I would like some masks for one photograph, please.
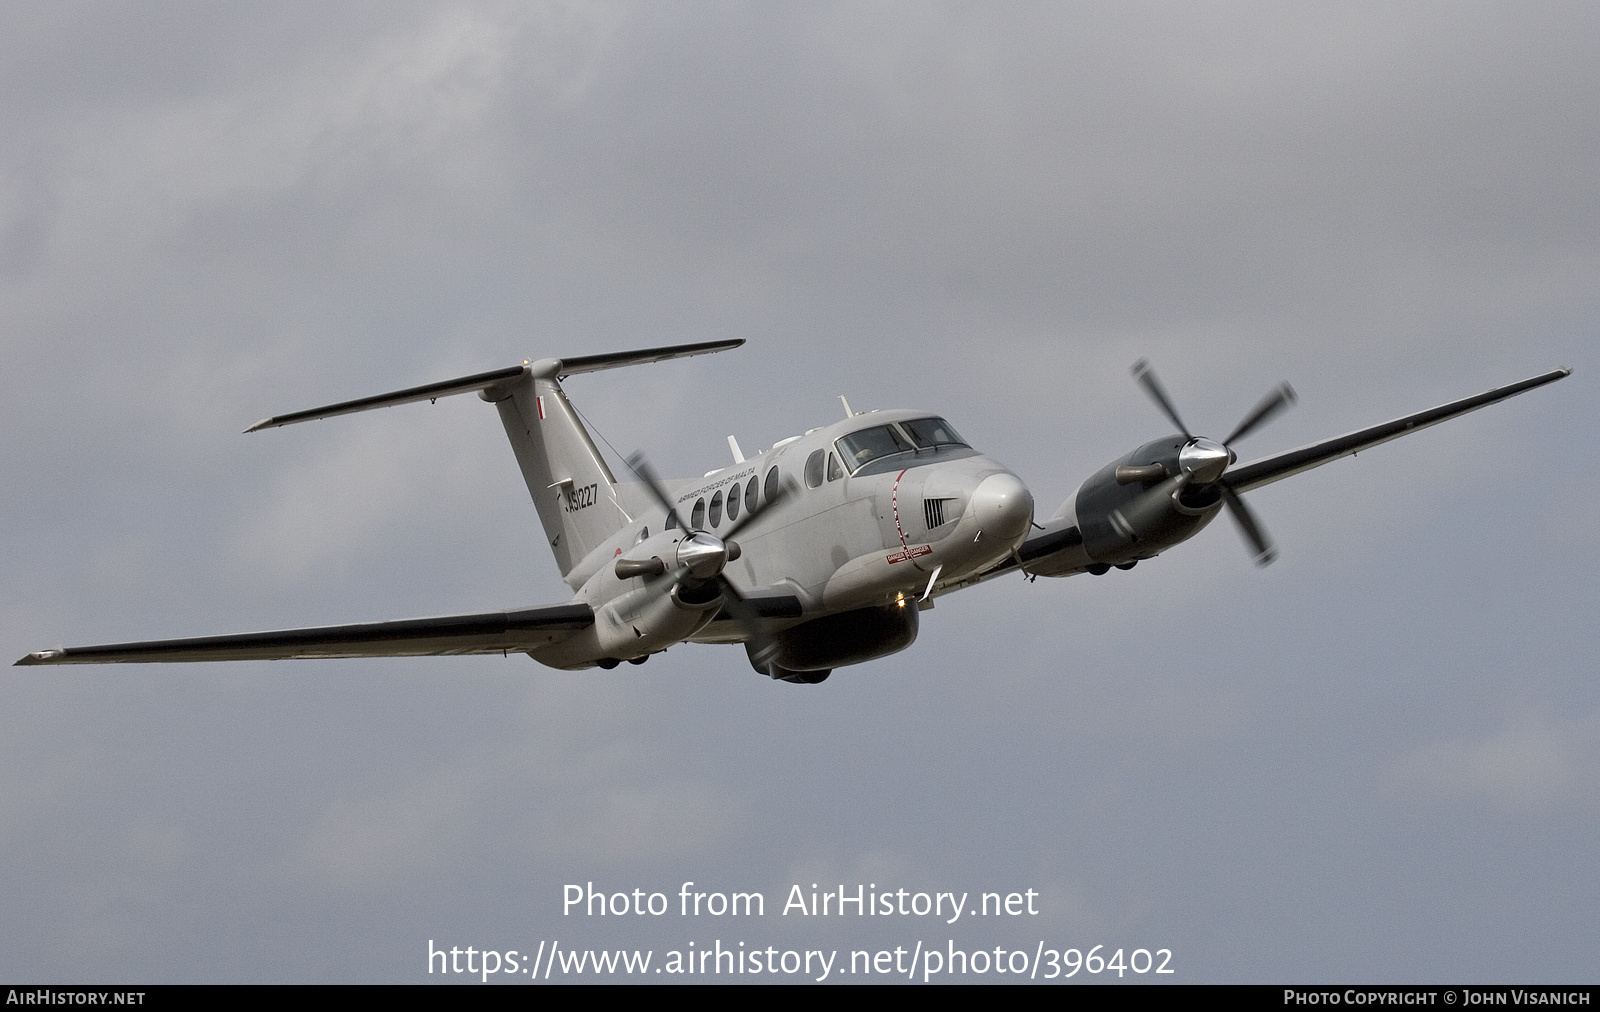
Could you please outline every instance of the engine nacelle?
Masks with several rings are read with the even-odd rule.
[[[1185,478],[1180,456],[1191,440],[1181,434],[1149,442],[1094,473],[1079,489],[1074,502],[1076,521],[1087,555],[1097,563],[1115,565],[1150,557],[1193,536],[1214,518],[1222,505],[1221,491],[1214,486],[1196,486]]]
[[[915,641],[919,629],[917,608],[914,602],[907,600],[886,606],[858,609],[812,620],[778,633],[774,639],[778,651],[771,661],[789,672],[822,672],[836,667],[868,661],[903,650]]]
[[[672,529],[637,543],[613,562],[599,566],[578,593],[578,599],[592,606],[595,623],[569,638],[530,652],[533,659],[556,668],[579,669],[599,664],[613,666],[619,660],[637,660],[687,639],[710,622],[725,603],[719,584],[713,580],[693,578],[693,566],[708,560],[719,571],[728,552],[721,541],[712,538],[696,541],[696,535]],[[684,551],[686,544],[697,551],[691,556]]]

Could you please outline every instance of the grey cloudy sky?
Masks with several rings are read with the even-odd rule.
[[[929,407],[1026,478],[1046,515],[1096,468],[1165,428],[1127,376],[1134,358],[1151,356],[1191,423],[1220,434],[1276,381],[1291,380],[1302,402],[1247,444],[1262,455],[1568,364],[1567,381],[1253,494],[1282,558],[1258,572],[1226,523],[1137,571],[1059,581],[1007,579],[940,600],[912,649],[808,687],[765,682],[735,649],[683,646],[636,668],[571,674],[494,657],[8,670],[0,687],[0,977],[46,981],[425,981],[428,939],[480,947],[758,945],[843,949],[911,945],[1172,948],[1183,981],[1592,981],[1600,958],[1600,699],[1594,661],[1599,480],[1586,462],[1600,372],[1600,14],[1591,4],[717,4],[13,4],[0,16],[0,630],[9,649],[481,610],[564,598],[495,414],[471,397],[242,436],[261,416],[542,357],[730,336],[750,341],[735,353],[572,379],[568,393],[617,450],[647,448],[664,472],[695,475],[723,461],[730,431],[749,449],[835,419],[839,405]],[[559,912],[564,882],[672,892],[685,880],[782,897],[793,882],[1042,892],[1039,917],[945,925],[919,921],[578,921]]]

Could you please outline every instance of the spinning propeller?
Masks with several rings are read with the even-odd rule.
[[[1230,446],[1296,401],[1293,389],[1286,383],[1281,384],[1260,401],[1222,442],[1193,435],[1179,416],[1147,360],[1141,358],[1133,367],[1133,375],[1166,415],[1188,440],[1179,454],[1180,475],[1175,496],[1180,493],[1184,484],[1203,489],[1215,488],[1243,536],[1254,552],[1256,563],[1261,566],[1270,565],[1276,554],[1272,542],[1238,493],[1220,481],[1226,469],[1237,459]],[[1130,481],[1158,475],[1134,474],[1143,468],[1128,468]]]
[[[666,513],[666,527],[684,530],[686,537],[677,545],[676,566],[670,587],[715,585],[723,597],[725,607],[743,626],[752,645],[752,658],[762,667],[776,655],[777,646],[762,626],[756,608],[723,573],[726,564],[739,558],[742,551],[733,536],[786,496],[789,490],[783,482],[719,535],[689,528],[683,523],[669,494],[642,452],[635,452],[626,462]],[[640,562],[624,559],[617,561],[616,570],[619,577],[663,575],[668,565],[658,557]]]

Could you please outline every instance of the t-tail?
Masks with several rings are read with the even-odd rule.
[[[569,375],[728,350],[742,345],[744,340],[727,340],[567,358],[547,358],[512,367],[263,419],[246,432],[472,391],[496,406],[563,578],[592,551],[633,519],[617,497],[615,478],[561,387],[560,381]]]

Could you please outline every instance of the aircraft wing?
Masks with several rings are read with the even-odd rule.
[[[1228,469],[1220,481],[1236,492],[1242,493],[1322,465],[1432,425],[1437,424],[1568,376],[1571,369],[1562,368],[1476,395],[1313,444]]]
[[[15,665],[210,661],[447,655],[522,652],[556,642],[593,624],[594,614],[587,604],[571,603],[530,609],[357,624],[43,650],[25,655]]]

